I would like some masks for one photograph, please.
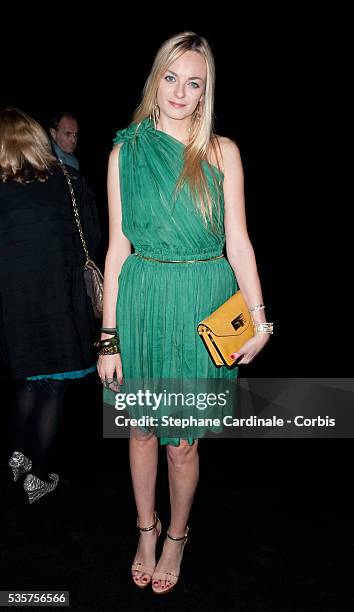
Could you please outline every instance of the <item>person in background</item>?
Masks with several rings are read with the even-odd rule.
[[[48,130],[52,140],[51,141],[53,151],[56,157],[63,163],[68,166],[72,166],[77,170],[79,170],[79,164],[78,160],[74,154],[77,144],[79,128],[77,119],[69,113],[65,111],[61,111],[52,116],[48,124]]]
[[[95,321],[90,299],[87,294],[83,273],[85,257],[75,220],[68,183],[59,162],[53,155],[47,134],[38,123],[24,112],[15,108],[4,108],[0,113],[0,377],[14,382],[13,428],[14,432],[13,451],[9,463],[15,482],[24,477],[23,486],[30,504],[57,488],[59,475],[51,471],[53,453],[60,429],[65,392],[70,381],[85,377],[95,371],[96,361],[93,346],[95,331]],[[74,168],[66,167],[70,174],[85,238],[90,252],[94,257],[100,242],[100,231],[95,203],[84,179]]]

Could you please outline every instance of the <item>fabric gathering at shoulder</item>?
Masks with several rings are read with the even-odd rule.
[[[132,142],[145,136],[149,135],[149,136],[153,135],[158,136],[158,134],[153,125],[150,119],[146,119],[139,123],[132,123],[126,128],[122,130],[117,131],[113,141],[114,146],[119,143]]]

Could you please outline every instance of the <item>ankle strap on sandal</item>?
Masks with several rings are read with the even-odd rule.
[[[185,540],[187,538],[189,530],[189,526],[187,526],[186,529],[184,536],[180,537],[176,537],[172,536],[167,532],[166,533],[167,537],[171,539],[171,540],[178,541]]]
[[[139,520],[137,517],[136,522],[137,526],[140,531],[149,531],[155,528],[157,524],[158,520],[157,513],[158,512],[154,511],[154,524],[148,527],[141,527],[139,524]]]

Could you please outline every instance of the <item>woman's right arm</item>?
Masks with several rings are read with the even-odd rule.
[[[120,190],[119,175],[119,152],[122,144],[118,144],[113,149],[109,157],[107,182],[109,221],[109,245],[105,261],[104,276],[103,305],[103,316],[102,327],[109,328],[119,328],[119,323],[116,319],[116,308],[118,293],[118,277],[125,259],[131,254],[131,243],[124,235],[122,229],[122,216]],[[112,380],[115,374],[120,383],[122,379],[122,364],[120,354],[113,355],[100,355],[98,360],[97,369],[102,382],[106,379]],[[110,338],[109,334],[101,333],[101,339]]]

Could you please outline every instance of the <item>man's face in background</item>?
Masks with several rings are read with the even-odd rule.
[[[61,119],[56,129],[52,128],[50,129],[50,133],[53,139],[56,143],[64,152],[69,153],[74,153],[77,144],[78,132],[78,124],[76,120],[71,117],[65,116],[61,118]]]

